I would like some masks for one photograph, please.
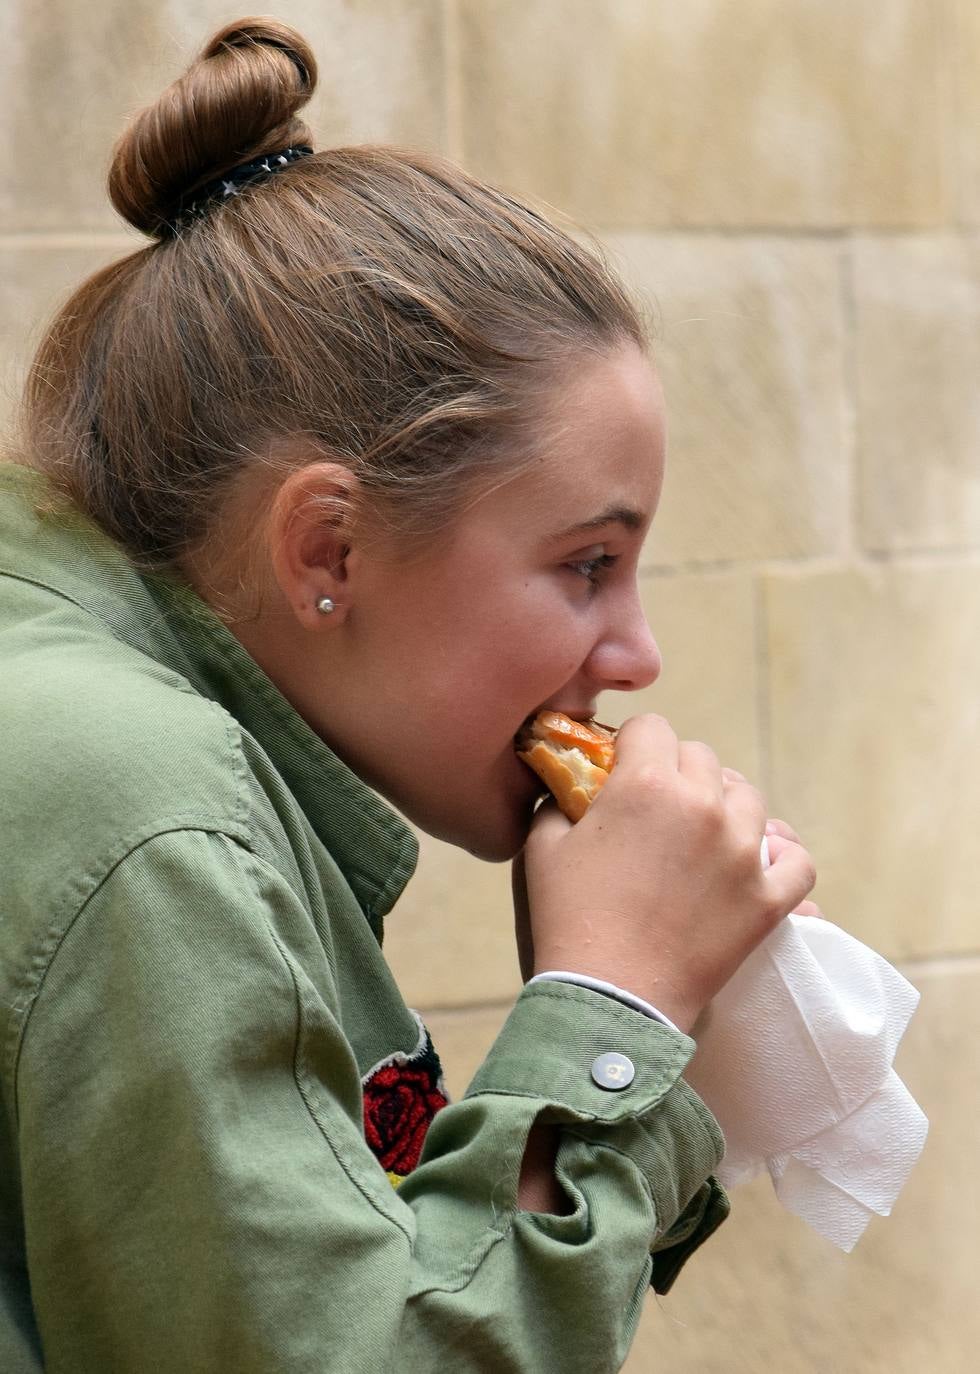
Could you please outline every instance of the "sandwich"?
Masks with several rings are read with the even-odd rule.
[[[605,782],[614,764],[615,730],[594,722],[578,722],[559,712],[544,710],[524,725],[517,737],[517,755],[541,778],[569,820],[576,822],[583,816]]]

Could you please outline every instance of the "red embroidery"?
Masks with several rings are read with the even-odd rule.
[[[423,1030],[424,1042],[412,1057],[398,1052],[379,1065],[368,1076],[363,1085],[365,1136],[368,1144],[385,1170],[403,1177],[417,1166],[429,1125],[438,1111],[447,1104],[440,1063],[427,1032]]]

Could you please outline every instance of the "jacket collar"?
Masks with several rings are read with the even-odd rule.
[[[44,475],[16,464],[0,462],[0,573],[44,586],[101,620],[111,633],[140,652],[185,677],[198,692],[222,705],[265,751],[370,917],[382,917],[390,910],[415,868],[419,843],[403,820],[350,770],[309,727],[214,612],[185,582],[175,576],[138,573],[123,551],[84,515],[49,501],[51,489]]]

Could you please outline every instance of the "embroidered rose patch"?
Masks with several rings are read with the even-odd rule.
[[[427,1032],[420,1022],[420,1045],[410,1056],[398,1051],[374,1067],[363,1079],[364,1127],[367,1142],[395,1187],[417,1166],[428,1128],[435,1115],[447,1102],[440,1062]]]

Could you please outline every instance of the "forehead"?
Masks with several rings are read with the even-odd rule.
[[[636,511],[647,521],[654,513],[662,485],[666,438],[666,426],[662,388],[653,366],[636,348],[615,355],[590,359],[569,371],[547,399],[526,469],[488,498],[483,514],[488,517],[508,511],[522,511],[525,522],[557,536],[615,511]]]

